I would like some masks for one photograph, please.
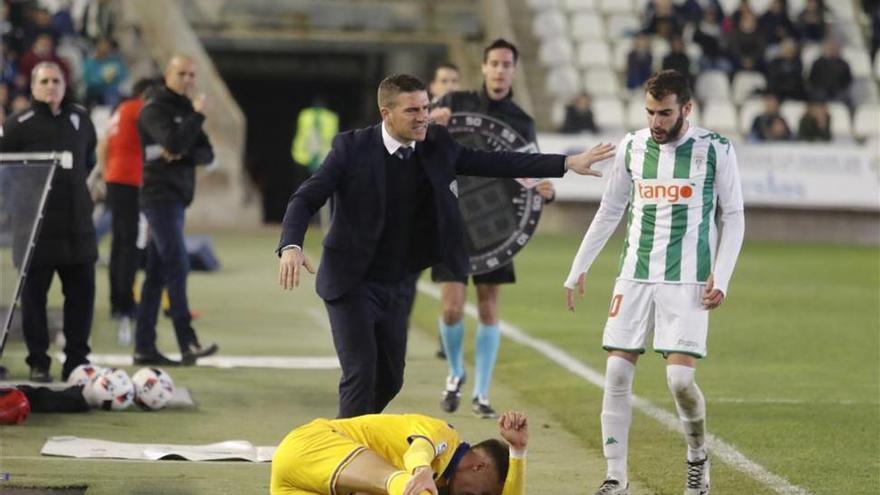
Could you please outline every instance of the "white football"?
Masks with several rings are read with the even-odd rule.
[[[135,388],[135,395],[134,402],[140,407],[145,410],[158,410],[164,408],[170,400],[174,392],[174,383],[169,374],[158,368],[142,368],[135,373],[132,378]]]
[[[133,402],[135,394],[135,387],[125,370],[109,368],[103,372],[96,375],[84,390],[84,396],[90,406],[107,410],[124,410]]]
[[[73,369],[68,377],[67,382],[69,386],[84,386],[90,383],[91,380],[102,371],[102,367],[88,363],[77,366],[74,370]]]

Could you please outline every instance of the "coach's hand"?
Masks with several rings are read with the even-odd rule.
[[[315,270],[313,264],[304,254],[301,249],[295,247],[284,250],[281,254],[279,272],[279,283],[285,290],[290,290],[299,285],[300,268],[304,266],[309,273],[314,274]]]
[[[714,275],[710,274],[703,292],[702,301],[703,306],[708,310],[715,309],[721,305],[725,297],[724,293],[719,289],[714,288]]]
[[[438,491],[435,483],[433,479],[433,472],[430,466],[421,466],[416,468],[412,477],[405,487],[403,495],[421,495],[427,492],[433,495],[437,495]]]
[[[447,126],[451,117],[452,111],[447,107],[437,107],[432,110],[429,115],[430,120],[432,123],[444,126]]]
[[[568,311],[574,312],[575,308],[575,304],[574,289],[568,288],[566,286],[566,302]],[[581,273],[579,276],[576,284],[577,292],[579,299],[583,299],[585,291],[584,292],[585,278],[586,273]]]
[[[566,168],[575,172],[581,175],[590,175],[600,177],[602,176],[602,172],[591,168],[593,164],[603,161],[614,156],[615,150],[615,145],[608,143],[600,143],[592,148],[577,155],[571,155],[566,158]]]
[[[509,444],[511,449],[520,452],[526,451],[528,440],[528,424],[526,415],[518,411],[509,411],[502,414],[498,421],[500,434]]]

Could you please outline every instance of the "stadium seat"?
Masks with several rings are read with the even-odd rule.
[[[587,40],[579,44],[576,58],[578,67],[583,68],[591,68],[596,67],[607,68],[611,67],[612,60],[611,51],[605,41],[598,40]]]
[[[787,100],[780,105],[780,113],[788,125],[792,133],[796,135],[799,124],[801,118],[804,114],[806,110],[806,103],[802,101]]]
[[[750,134],[752,125],[755,118],[764,111],[765,104],[764,103],[763,98],[751,98],[744,101],[740,109],[739,120],[739,130],[741,135],[746,136]]]
[[[633,99],[627,103],[626,124],[626,129],[629,131],[636,130],[647,126],[647,117],[644,100]]]
[[[611,69],[605,68],[592,68],[585,71],[584,76],[584,89],[589,93],[595,96],[612,96],[617,97],[621,84],[616,75]]]
[[[739,136],[737,111],[733,104],[728,101],[708,101],[705,106],[705,110],[703,114],[703,125],[708,129],[728,137]]]
[[[875,53],[874,62],[874,76],[879,82],[880,80],[880,50],[879,50]]]
[[[850,94],[853,104],[857,106],[863,104],[878,103],[878,90],[876,81],[869,77],[860,77],[858,78],[854,78],[853,83],[850,89]]]
[[[565,119],[566,108],[567,102],[562,100],[554,100],[551,109],[551,122],[553,126],[554,130],[560,129]]]
[[[702,126],[702,114],[698,102],[692,100],[692,109],[690,115],[688,116],[688,120],[691,125],[698,126]]]
[[[849,110],[845,104],[838,102],[830,102],[828,105],[828,111],[830,116],[831,132],[833,139],[838,140],[843,140],[852,139],[852,133],[851,118]]]
[[[548,9],[555,8],[559,6],[559,0],[526,0],[527,5],[534,11],[540,11]]]
[[[749,0],[749,4],[758,17],[759,16],[766,12],[773,0]]]
[[[740,105],[756,93],[766,88],[766,80],[763,74],[757,71],[739,71],[734,76],[732,86],[732,97],[735,104]]]
[[[652,64],[655,70],[659,70],[661,68],[663,59],[670,51],[670,46],[668,41],[662,38],[655,36],[651,41]]]
[[[539,61],[546,67],[555,67],[563,65],[571,65],[574,56],[572,47],[567,38],[556,38],[542,41],[541,40],[538,52]]]
[[[794,20],[798,19],[798,17],[804,9],[806,5],[806,0],[787,0],[787,11],[790,19]]]
[[[823,49],[820,43],[805,43],[801,50],[801,60],[803,67],[805,77],[808,77],[814,63],[822,54]]]
[[[612,66],[615,70],[621,72],[625,71],[628,54],[632,49],[633,42],[631,38],[626,37],[624,38],[616,39],[613,49]]]
[[[100,136],[105,136],[108,128],[110,119],[112,112],[112,108],[108,106],[100,105],[95,107],[90,111],[90,116],[97,135]]]
[[[721,0],[719,1],[722,10],[725,16],[729,16],[733,14],[739,6],[741,2],[740,0]]]
[[[856,19],[854,6],[854,2],[845,0],[839,0],[837,1],[825,2],[825,7],[832,12],[835,19],[839,21],[855,21]]]
[[[835,37],[841,40],[843,45],[864,50],[867,50],[865,43],[865,38],[858,23],[854,19],[849,21],[841,21],[834,23],[831,27]]]
[[[532,31],[536,38],[543,40],[568,36],[568,24],[566,18],[560,9],[553,8],[542,11],[534,17],[532,25]]]
[[[602,98],[594,98],[592,106],[596,124],[604,131],[618,130],[626,128],[625,118],[623,105],[619,99],[604,97]]]
[[[597,0],[599,8],[604,14],[628,14],[632,15],[634,4],[633,0]]]
[[[849,63],[853,78],[866,77],[871,77],[872,73],[870,57],[865,49],[849,47],[844,47],[842,50],[842,57]]]
[[[880,135],[880,104],[869,104],[858,107],[856,111],[853,127],[853,132],[858,138],[867,139],[877,139]]]
[[[600,40],[604,39],[604,24],[600,16],[592,12],[579,12],[572,17],[570,29],[572,38],[577,41],[592,39]]]
[[[577,71],[573,68],[569,66],[561,66],[553,69],[546,75],[545,88],[548,94],[559,100],[569,101],[575,95],[582,90],[583,85],[580,77]]]
[[[695,92],[699,100],[704,102],[711,101],[716,101],[729,102],[731,98],[727,73],[719,70],[708,70],[700,73],[695,84]]]
[[[595,10],[596,6],[596,0],[562,0],[562,5],[566,10],[571,12],[586,11],[591,11]]]
[[[618,41],[625,37],[631,36],[640,30],[641,27],[638,18],[630,14],[612,14],[608,19],[606,26],[607,30],[606,34],[608,39]]]

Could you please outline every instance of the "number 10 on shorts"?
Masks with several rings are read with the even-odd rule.
[[[615,294],[612,299],[609,310],[608,316],[613,318],[613,317],[617,316],[618,312],[619,312],[623,296],[623,294]]]

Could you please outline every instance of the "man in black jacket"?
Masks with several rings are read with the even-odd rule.
[[[195,63],[187,56],[175,55],[168,63],[165,73],[165,86],[157,89],[147,101],[139,117],[138,130],[143,150],[143,184],[141,192],[141,206],[150,228],[146,274],[142,287],[133,360],[135,364],[162,365],[178,364],[160,353],[156,346],[156,324],[163,287],[167,287],[173,324],[184,365],[193,365],[198,358],[215,353],[219,349],[215,343],[202,347],[191,324],[191,314],[188,304],[186,289],[189,262],[184,240],[184,216],[186,207],[192,202],[195,186],[195,166],[209,164],[214,158],[213,149],[202,128],[205,117],[205,98],[203,94],[191,100],[195,78]]]
[[[0,139],[0,152],[36,152],[69,151],[73,154],[73,168],[56,170],[46,204],[41,228],[21,296],[22,326],[28,352],[26,361],[30,368],[30,380],[37,382],[52,382],[50,371],[51,359],[48,355],[49,339],[46,309],[48,291],[55,273],[59,275],[64,296],[63,325],[66,358],[62,370],[62,380],[79,364],[87,363],[90,350],[88,343],[93,316],[95,289],[95,263],[97,256],[95,233],[91,217],[93,206],[85,181],[94,163],[96,134],[86,108],[65,100],[65,80],[61,68],[53,62],[43,62],[34,67],[31,74],[32,103],[30,107],[9,117],[4,124]]]

